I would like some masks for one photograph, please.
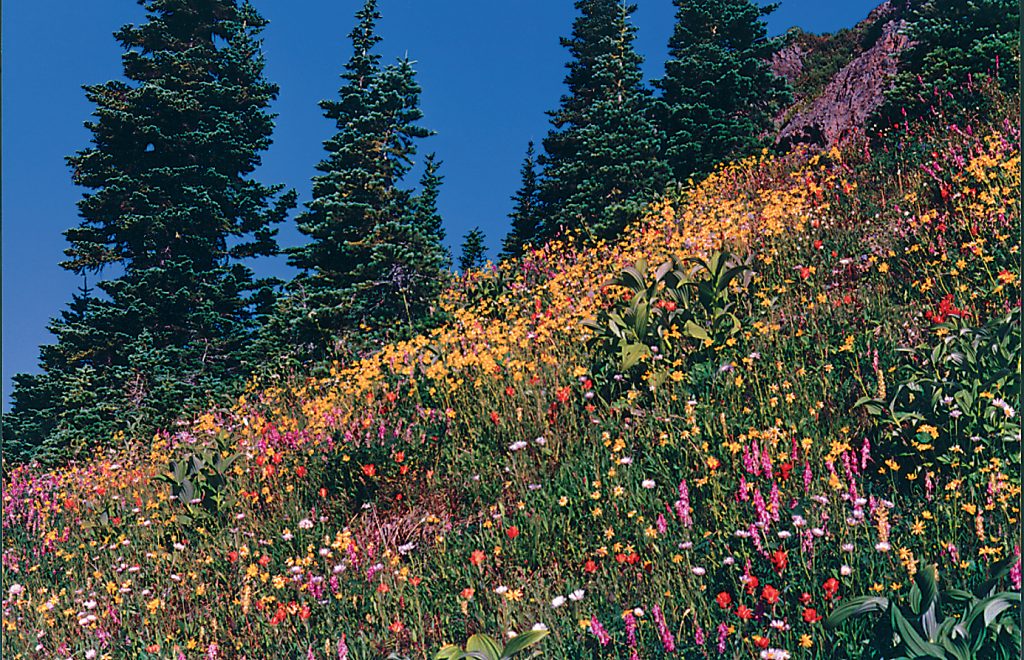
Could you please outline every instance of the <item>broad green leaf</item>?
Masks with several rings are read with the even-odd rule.
[[[832,629],[837,627],[851,617],[859,617],[874,612],[884,612],[889,606],[889,600],[883,597],[867,596],[853,598],[835,609],[826,621],[826,627]]]
[[[485,634],[479,633],[470,637],[465,648],[467,653],[480,653],[488,660],[499,660],[502,656],[501,649],[493,638]]]
[[[502,659],[511,658],[516,654],[529,647],[539,642],[550,633],[546,630],[532,630],[520,634],[510,640],[506,646],[501,657]]]

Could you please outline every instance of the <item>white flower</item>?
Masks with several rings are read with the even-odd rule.
[[[624,456],[619,459],[619,464],[624,465],[630,465],[633,461],[632,457],[626,456]]]
[[[560,607],[565,604],[566,598],[560,595],[551,600],[551,606],[556,609]]]
[[[702,567],[693,567],[692,569],[692,573],[697,576],[702,576],[706,574],[706,570]]]
[[[1003,410],[1004,414],[1007,418],[1011,418],[1015,416],[1015,411],[1005,400],[1001,398],[997,398],[992,401],[991,405],[999,408]]]
[[[17,583],[13,583],[9,588],[8,592],[10,596],[17,596],[24,593],[24,587]]]
[[[537,623],[532,626],[531,630],[534,631],[547,631],[548,629],[546,625],[542,623]]]
[[[637,617],[643,617],[645,614],[644,610],[639,607],[637,607],[633,609],[633,614]]]
[[[585,594],[585,590],[579,589],[581,590],[576,590],[569,594],[569,599],[576,602],[580,601],[584,598]]]
[[[790,538],[792,534],[789,531],[785,530],[780,530],[777,534],[780,539],[786,539]]]
[[[843,564],[840,569],[840,574],[845,577],[852,575],[852,568],[848,565]]]
[[[412,542],[411,542],[398,546],[399,553],[403,555],[407,554],[411,551],[416,548],[416,543]]]
[[[846,543],[841,546],[841,550],[844,552],[848,553],[852,553],[854,549],[854,545],[850,543]]]
[[[542,446],[546,444],[546,439],[542,436],[538,436],[534,441],[538,446]]]
[[[310,529],[314,526],[314,522],[308,518],[304,518],[298,524],[299,529]]]
[[[175,542],[173,546],[175,550],[180,551],[184,550],[185,549],[185,545],[179,542]]]
[[[505,593],[508,591],[508,587],[503,585],[501,585],[494,589],[494,592],[500,595]]]
[[[656,484],[654,480],[648,479],[644,479],[641,484],[643,488],[647,489],[651,489],[655,488]]]
[[[527,442],[521,440],[513,443],[509,446],[509,450],[513,452],[519,451],[527,447]]]
[[[789,660],[791,656],[789,652],[781,649],[770,648],[761,651],[759,657],[763,660]]]
[[[887,542],[879,542],[874,546],[877,552],[887,552],[891,549],[891,545]]]
[[[514,631],[510,630],[507,632],[507,636],[510,640],[514,638],[519,634]]]
[[[294,537],[292,533],[288,530],[285,530],[281,537],[283,540],[288,541],[292,540]]]
[[[86,651],[85,656],[86,659],[89,660],[95,659],[97,655],[97,651],[93,649],[90,649]]]
[[[325,547],[323,547],[318,550],[318,552],[319,556],[327,558],[330,554],[330,550]]]

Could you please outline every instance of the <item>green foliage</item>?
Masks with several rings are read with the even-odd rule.
[[[460,660],[465,659],[488,660],[505,660],[516,657],[538,643],[550,633],[546,630],[532,630],[515,636],[503,647],[494,638],[482,633],[471,636],[468,640],[464,649],[454,645],[445,646],[434,656],[434,660]],[[535,650],[524,657],[535,657],[541,654]]]
[[[501,255],[502,259],[515,258],[521,255],[525,245],[536,243],[540,237],[542,218],[540,213],[539,184],[536,169],[534,142],[530,140],[520,172],[521,176],[521,185],[513,197],[513,209],[510,214],[511,228],[504,240]]]
[[[201,517],[222,516],[231,511],[238,501],[229,485],[231,469],[241,455],[231,446],[228,434],[220,434],[214,446],[199,448],[180,459],[169,461],[169,471],[155,477],[156,481],[169,484],[173,498],[185,509],[185,513],[176,513],[175,520],[180,526],[191,526]]]
[[[1021,634],[1017,618],[1009,612],[1020,607],[1021,597],[1019,592],[995,591],[997,584],[1009,571],[1018,556],[1014,555],[993,566],[991,578],[972,593],[956,589],[940,590],[936,565],[930,565],[915,573],[908,604],[901,604],[884,597],[869,596],[852,598],[835,609],[825,623],[831,629],[841,626],[845,621],[877,613],[883,614],[872,630],[864,658],[934,658],[954,660],[993,659],[1007,660],[1019,657],[1021,649]],[[958,616],[944,616],[943,605],[946,601],[962,606]]]
[[[49,326],[58,342],[41,350],[42,375],[17,379],[11,418],[5,420],[4,436],[21,458],[38,457],[54,462],[70,458],[119,432],[147,433],[186,411],[189,405],[228,393],[246,371],[243,358],[267,300],[269,282],[256,279],[244,260],[276,253],[273,225],[283,220],[295,199],[294,191],[282,194],[283,186],[264,186],[251,177],[269,145],[274,116],[267,109],[279,90],[264,78],[259,35],[266,22],[249,4],[220,0],[195,5],[184,0],[144,1],[148,19],[143,25],[127,25],[114,35],[125,51],[122,58],[124,79],[85,87],[87,99],[96,107],[87,125],[93,145],[68,158],[74,182],[88,190],[77,204],[82,223],[65,233],[69,243],[63,268],[79,274],[108,273],[97,285],[101,295],[76,297],[69,311]]]
[[[628,20],[635,7],[613,0],[578,0],[575,6],[580,13],[574,22],[571,37],[561,41],[571,54],[565,85],[569,88],[556,111],[550,113],[552,127],[543,142],[544,153],[539,160],[544,169],[539,192],[543,218],[542,238],[551,238],[563,230],[576,230],[593,238],[613,238],[629,223],[641,216],[655,196],[664,190],[670,171],[660,157],[663,135],[654,118],[649,91],[643,87],[641,67],[642,59],[633,46],[636,29]]]
[[[464,274],[471,270],[479,269],[485,265],[487,260],[486,255],[485,237],[482,231],[478,227],[474,227],[464,236],[459,259],[459,269]]]
[[[722,344],[741,330],[742,326],[735,313],[736,303],[730,286],[735,283],[742,287],[749,285],[753,273],[747,265],[738,263],[728,252],[717,252],[706,261],[696,257],[667,260],[651,274],[644,259],[625,269],[610,285],[626,291],[610,308],[604,309],[596,320],[585,321],[584,326],[593,332],[587,344],[596,357],[591,373],[613,391],[612,383],[634,384],[641,376],[651,390],[661,385],[685,361],[690,366],[707,360],[709,347]]]
[[[895,427],[903,443],[889,443],[895,456],[911,464],[922,463],[930,468],[959,461],[971,455],[979,444],[985,445],[1020,465],[1020,422],[1013,405],[1017,403],[1021,385],[1021,334],[1019,317],[1013,313],[993,318],[981,327],[954,316],[937,326],[949,332],[932,343],[899,350],[902,356],[890,397],[881,392],[861,398],[857,403],[885,425],[883,431]]]
[[[1019,43],[1020,5],[1015,0],[981,0],[970,2],[959,0],[912,0],[909,4],[907,33],[913,44],[901,54],[900,71],[886,95],[886,101],[877,113],[876,126],[883,129],[906,120],[925,116],[933,99],[954,92],[956,109],[960,115],[984,113],[988,107],[988,99],[976,80],[972,84],[970,79],[988,75],[995,79],[999,88],[1008,95],[1018,93],[1020,64]]]
[[[727,160],[751,154],[763,145],[762,133],[770,127],[776,114],[790,99],[787,82],[770,71],[770,56],[783,45],[782,39],[768,39],[764,17],[775,10],[775,5],[759,6],[749,0],[673,0],[677,10],[675,27],[669,42],[669,57],[665,65],[665,76],[654,84],[662,91],[657,108],[661,128],[666,137],[664,155],[676,180],[681,181],[710,172],[714,166]]]
[[[337,99],[320,102],[326,118],[334,122],[337,133],[324,143],[326,158],[316,166],[319,173],[313,180],[313,199],[297,220],[298,229],[311,240],[289,252],[289,262],[303,272],[287,287],[287,300],[281,304],[264,339],[274,353],[291,353],[304,360],[334,356],[345,342],[364,349],[372,342],[409,334],[431,313],[432,305],[444,284],[449,257],[442,244],[443,232],[436,204],[441,181],[438,162],[429,156],[418,196],[402,185],[417,151],[416,142],[432,133],[417,124],[423,115],[419,107],[420,90],[410,59],[383,67],[373,49],[380,40],[375,31],[380,16],[374,0],[368,0],[356,15],[357,25],[350,34],[352,53],[342,75],[344,82]]]

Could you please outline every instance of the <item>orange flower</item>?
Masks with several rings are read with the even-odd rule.
[[[476,591],[472,588],[468,587],[463,589],[460,593],[460,595],[463,599],[468,600],[472,599]]]
[[[368,477],[374,477],[376,474],[376,468],[374,464],[368,464],[361,467],[362,472]]]
[[[475,566],[480,566],[484,561],[486,556],[484,552],[480,550],[474,550],[470,556],[470,563]]]
[[[404,461],[405,457],[404,451],[397,451],[394,456],[394,460],[398,463],[402,463]]]
[[[598,568],[597,564],[592,560],[587,560],[584,566],[584,571],[587,573],[595,573]]]
[[[396,635],[401,633],[404,629],[404,625],[399,621],[395,620],[389,627],[389,630]]]
[[[378,586],[376,590],[378,593],[382,593],[383,594],[389,592],[390,589],[389,589],[388,585],[382,582]]]
[[[499,416],[497,412],[492,411],[489,416],[492,423],[497,424],[499,423]]]

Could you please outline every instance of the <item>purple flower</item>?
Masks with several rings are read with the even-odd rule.
[[[663,613],[661,609],[657,604],[652,607],[652,612],[658,631],[659,636],[661,640],[666,653],[670,653],[676,650],[674,637],[669,629]]]
[[[346,637],[343,632],[338,641],[337,648],[338,660],[347,660],[348,656],[348,648],[346,642]]]
[[[612,640],[610,636],[595,615],[591,617],[590,630],[595,636],[602,647],[610,644]]]
[[[637,650],[637,638],[636,634],[637,630],[637,622],[635,617],[632,612],[627,612],[624,617],[626,629],[627,643],[628,646],[631,650],[630,659],[633,660],[639,658]]]
[[[725,622],[719,624],[717,631],[718,635],[717,652],[722,655],[726,649],[726,643],[729,632],[729,627]]]

